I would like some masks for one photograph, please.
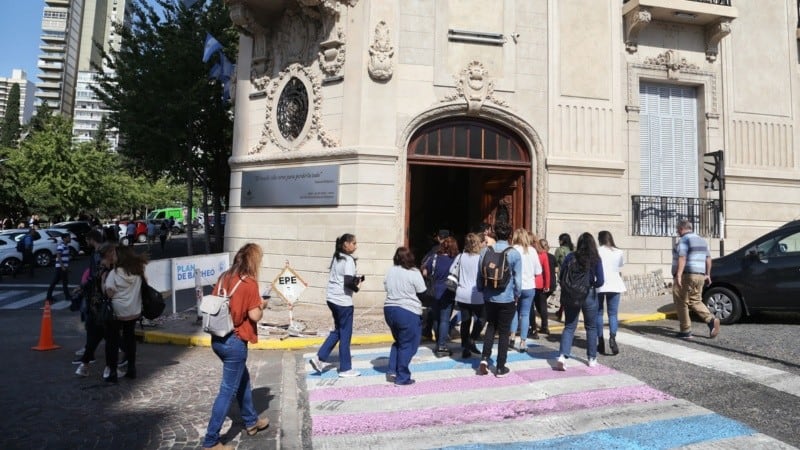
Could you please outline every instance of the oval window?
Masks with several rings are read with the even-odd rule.
[[[288,141],[293,141],[299,137],[305,125],[308,114],[308,94],[304,83],[296,77],[292,77],[285,86],[280,96],[277,107],[277,125],[283,137]]]

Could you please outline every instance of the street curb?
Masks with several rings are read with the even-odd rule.
[[[141,337],[145,343],[177,345],[182,346],[211,347],[211,342],[210,336],[204,335],[170,333],[162,331],[148,331],[136,330],[136,334]],[[288,337],[283,339],[277,338],[262,338],[257,344],[249,344],[249,350],[299,350],[321,345],[326,337]],[[672,312],[665,313],[641,314],[619,314],[620,324],[625,324],[672,319],[676,317],[676,313]],[[370,334],[368,335],[354,335],[351,340],[351,345],[389,344],[393,342],[392,334]],[[563,329],[563,325],[550,327],[554,330]]]

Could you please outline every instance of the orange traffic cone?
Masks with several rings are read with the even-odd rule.
[[[42,351],[51,350],[60,348],[60,346],[54,344],[52,333],[52,323],[50,302],[46,300],[42,318],[40,336],[38,345],[31,349]]]

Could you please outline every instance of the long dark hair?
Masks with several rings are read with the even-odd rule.
[[[344,250],[344,244],[348,242],[355,240],[355,235],[348,233],[346,233],[336,239],[335,250],[332,258],[331,263],[329,268],[332,268],[334,262],[344,259],[343,254],[347,254]]]
[[[558,238],[560,247],[561,246],[566,246],[568,247],[570,251],[574,251],[575,247],[572,242],[571,239],[570,235],[566,233],[561,233]]]
[[[596,265],[600,259],[599,255],[597,251],[597,246],[594,237],[589,232],[584,232],[579,237],[577,243],[577,247],[574,253],[577,263],[585,270],[592,270]]]
[[[600,245],[607,246],[614,248],[618,248],[616,247],[612,234],[608,231],[603,230],[598,233],[598,241]]]

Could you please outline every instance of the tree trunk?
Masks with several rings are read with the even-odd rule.
[[[185,217],[186,223],[185,230],[187,234],[187,256],[193,256],[193,241],[192,224],[193,202],[194,175],[191,166],[191,157],[187,170],[188,174],[187,179],[188,200],[187,203],[187,213]]]

